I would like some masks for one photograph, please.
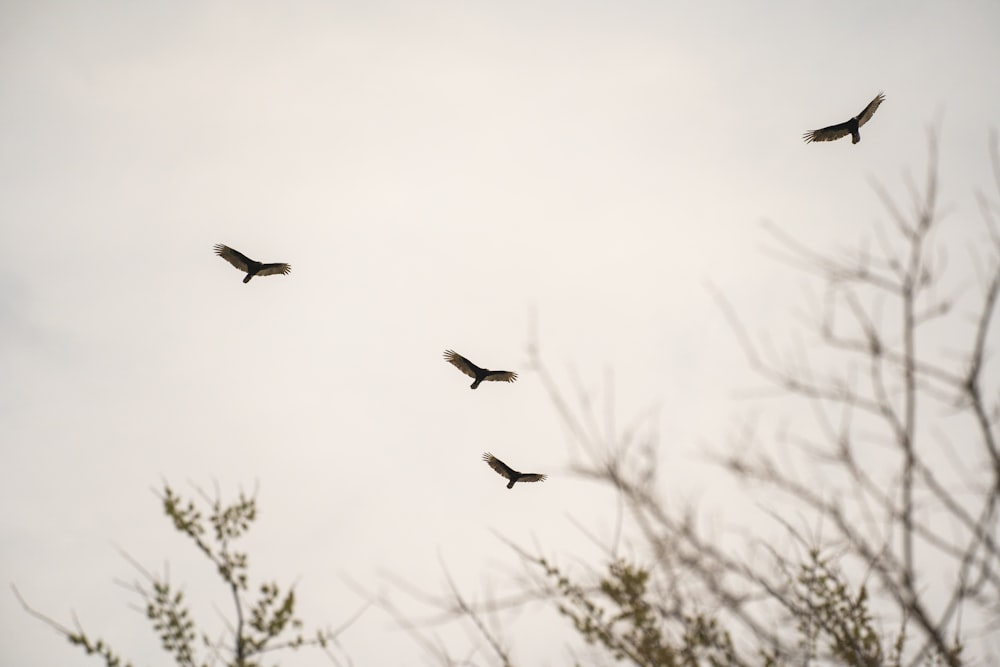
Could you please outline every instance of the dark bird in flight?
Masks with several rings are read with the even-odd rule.
[[[517,378],[517,373],[506,371],[492,370],[481,368],[477,366],[464,357],[451,350],[444,351],[444,359],[456,367],[463,373],[470,377],[474,378],[474,382],[470,386],[471,389],[476,389],[482,381],[497,381],[514,382]]]
[[[884,93],[880,92],[858,115],[845,122],[805,133],[803,137],[806,142],[831,141],[841,138],[850,134],[852,138],[852,143],[856,144],[861,141],[859,128],[869,121],[879,106],[885,99]]]
[[[277,274],[286,275],[290,272],[291,266],[286,263],[264,263],[251,259],[239,252],[222,244],[215,244],[214,249],[216,254],[238,269],[247,273],[242,283],[247,283],[256,275],[264,276]]]
[[[494,471],[503,477],[509,480],[507,488],[511,490],[516,482],[537,482],[544,481],[548,476],[544,474],[532,473],[524,473],[514,470],[490,453],[486,452],[482,457]]]

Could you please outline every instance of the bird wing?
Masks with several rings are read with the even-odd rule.
[[[483,460],[486,461],[491,468],[503,477],[509,480],[521,474],[515,471],[500,460],[490,453],[487,452],[483,454]]]
[[[879,105],[884,101],[885,97],[884,93],[880,92],[865,108],[857,117],[859,127],[863,125],[871,119]]]
[[[262,265],[262,268],[258,271],[257,275],[263,276],[280,274],[282,275],[286,275],[291,271],[291,266],[286,263],[267,263]]]
[[[241,271],[248,271],[251,264],[256,263],[238,251],[221,244],[215,244],[214,249],[216,254],[224,259]]]
[[[483,370],[464,357],[451,350],[444,351],[444,359],[456,367],[463,373],[470,377],[477,378],[477,371],[482,374]]]
[[[483,379],[486,381],[497,381],[514,382],[517,378],[517,373],[508,371],[489,371],[487,376]]]
[[[539,482],[543,481],[547,479],[547,475],[543,474],[532,473],[528,473],[522,475],[518,480],[518,482]]]
[[[803,138],[807,143],[811,142],[830,141],[836,140],[851,134],[851,121],[845,122],[804,133]]]

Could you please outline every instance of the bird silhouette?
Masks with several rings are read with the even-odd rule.
[[[444,359],[456,367],[463,373],[470,377],[474,378],[474,382],[470,386],[471,389],[475,389],[484,381],[497,381],[514,382],[517,378],[517,373],[508,371],[484,369],[474,364],[466,358],[451,350],[444,351]]]
[[[861,141],[859,128],[869,121],[879,106],[885,99],[884,93],[880,92],[858,115],[845,122],[805,133],[803,137],[806,143],[836,140],[850,134],[852,138],[852,144],[857,144]]]
[[[265,276],[278,274],[287,275],[292,267],[286,263],[263,263],[249,258],[238,251],[222,244],[215,244],[214,249],[216,254],[238,269],[247,273],[242,283],[247,284],[255,275]]]
[[[486,452],[482,457],[488,464],[491,468],[503,477],[509,480],[507,488],[512,489],[516,482],[537,482],[544,481],[548,476],[544,474],[532,473],[522,473],[513,469],[490,453]]]

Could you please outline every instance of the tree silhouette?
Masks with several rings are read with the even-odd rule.
[[[995,661],[1000,619],[1000,373],[992,360],[998,349],[996,322],[1000,289],[1000,200],[976,193],[982,222],[965,266],[973,267],[974,284],[946,273],[948,225],[966,232],[974,226],[941,214],[938,200],[937,141],[931,132],[927,174],[921,187],[907,182],[910,201],[905,209],[879,185],[875,188],[890,222],[873,230],[874,243],[862,242],[848,252],[813,250],[773,226],[767,227],[774,255],[820,289],[802,345],[772,345],[749,334],[735,307],[717,290],[712,290],[750,365],[772,394],[763,408],[811,417],[769,429],[750,419],[729,444],[712,454],[724,483],[744,489],[750,504],[764,504],[777,530],[788,536],[788,547],[755,535],[709,536],[694,509],[663,501],[659,487],[657,423],[648,417],[619,431],[593,414],[593,397],[577,388],[576,400],[566,394],[542,361],[536,342],[530,346],[531,364],[578,448],[573,472],[613,489],[620,501],[633,553],[623,557],[616,544],[606,545],[607,561],[577,570],[535,551],[510,544],[526,568],[520,594],[472,605],[456,589],[435,604],[454,622],[471,622],[488,647],[513,645],[503,630],[509,609],[523,614],[526,601],[543,601],[570,621],[577,636],[596,653],[584,662],[623,661],[638,665],[961,665]],[[1000,153],[994,136],[990,148],[996,194],[1000,197]],[[440,664],[462,664],[452,651],[434,655]],[[497,663],[517,664],[509,647]]]

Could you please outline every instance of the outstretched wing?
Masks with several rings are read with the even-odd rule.
[[[214,249],[215,253],[227,261],[236,268],[244,272],[249,271],[249,266],[255,262],[238,251],[221,244],[215,244]]]
[[[478,373],[482,374],[484,371],[464,357],[451,350],[444,351],[444,359],[453,365],[469,377],[476,378]]]
[[[804,133],[803,138],[806,142],[833,141],[852,134],[856,132],[858,128],[868,122],[885,98],[884,92],[880,92],[858,115],[845,122]]]
[[[815,142],[836,140],[851,134],[851,130],[852,120],[846,122],[830,126],[809,132],[804,133],[803,138],[806,143]]]
[[[497,381],[514,382],[518,377],[516,372],[504,371],[490,371],[488,375],[483,379],[486,381]]]
[[[515,471],[500,460],[490,453],[487,452],[483,454],[483,460],[486,461],[491,468],[503,477],[509,480],[516,478],[521,474]]]
[[[532,473],[528,473],[522,475],[518,480],[518,482],[539,482],[543,481],[547,479],[547,475],[543,474]]]
[[[286,263],[267,263],[262,265],[262,268],[258,271],[257,275],[263,276],[280,274],[282,275],[286,275],[291,271],[291,266]]]
[[[884,92],[880,92],[865,108],[857,117],[859,127],[863,125],[870,120],[879,106],[884,101],[885,97]]]

